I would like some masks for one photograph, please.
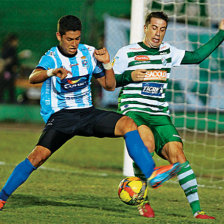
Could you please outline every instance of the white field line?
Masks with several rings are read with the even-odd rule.
[[[108,176],[110,175],[106,173],[96,172],[86,171],[70,170],[58,169],[54,168],[50,168],[43,166],[42,166],[37,169],[39,170],[44,170],[52,172],[60,173],[64,173],[79,174],[85,174],[93,176]],[[0,167],[1,165],[4,166],[11,166],[15,167],[16,165],[17,164],[12,164],[1,161],[0,162]]]
[[[52,172],[61,173],[81,174],[84,174],[92,176],[102,176],[104,177],[109,176],[111,175],[107,173],[93,172],[89,171],[67,170],[62,169],[50,168],[42,166],[37,170],[44,170]],[[221,190],[224,188],[219,186],[214,186],[202,185],[198,184],[198,187],[205,188],[217,189]],[[7,162],[1,161],[0,162],[0,166],[16,166],[15,164],[5,163]],[[169,183],[175,184],[179,184],[177,180],[169,180]],[[120,176],[121,175],[115,174],[112,175],[116,176]]]

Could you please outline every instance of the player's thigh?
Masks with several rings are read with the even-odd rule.
[[[72,134],[70,135],[66,133],[62,132],[51,127],[46,125],[46,126],[41,135],[36,146],[40,146],[48,149],[51,153],[51,154],[55,152],[57,150],[67,141],[74,136]]]
[[[121,128],[119,124],[121,123],[121,121],[125,120],[125,116],[122,115],[118,113],[111,111],[107,111],[96,109],[95,109],[93,118],[91,118],[88,122],[88,126],[91,127],[88,132],[89,136],[102,137],[112,137],[123,136],[118,134],[119,133],[118,129]]]
[[[166,159],[168,159],[163,155],[162,151],[164,147],[167,143],[174,142],[180,142],[182,146],[182,140],[178,132],[172,123],[171,123],[167,125],[163,125],[155,126],[152,128],[152,131],[154,135],[155,141],[155,149],[157,154],[163,158]]]

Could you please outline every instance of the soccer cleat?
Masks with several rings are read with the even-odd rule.
[[[141,216],[147,217],[150,218],[154,218],[155,216],[154,212],[149,203],[149,201],[145,201],[143,202],[139,205],[138,206],[138,210]]]
[[[180,163],[178,162],[176,163],[164,166],[156,167],[154,171],[150,177],[148,178],[148,182],[152,188],[157,188],[161,186],[163,182],[164,182],[176,176],[179,171],[180,171],[181,167]]]
[[[198,211],[200,212],[196,212],[194,215],[195,218],[200,219],[215,219],[215,217],[210,216],[206,215],[204,211]]]
[[[0,212],[2,210],[6,202],[7,201],[4,201],[0,199]]]

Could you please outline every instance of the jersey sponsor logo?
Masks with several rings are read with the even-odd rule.
[[[74,84],[80,81],[80,79],[76,80],[68,80],[66,81],[70,84]]]
[[[87,67],[88,63],[87,58],[86,60],[86,56],[82,56],[81,59],[83,67]]]
[[[167,79],[167,71],[163,70],[148,70],[146,73],[144,80],[147,81],[153,80],[166,81]]]
[[[167,52],[160,52],[160,55],[167,55]]]
[[[148,61],[151,59],[147,56],[143,55],[139,55],[134,58],[136,62],[137,61]]]
[[[161,96],[163,92],[163,84],[157,83],[143,83],[142,90],[142,95],[157,96]]]
[[[51,56],[55,56],[55,53],[52,51],[50,51],[49,55]]]
[[[77,63],[75,64],[70,64],[71,69],[73,66],[78,66],[80,64]]]
[[[140,47],[138,48],[130,48],[130,50],[142,50],[142,48]]]
[[[70,92],[74,92],[84,88],[88,85],[88,79],[89,75],[84,75],[86,76],[78,77],[74,77],[61,80],[61,87],[62,87],[61,89],[62,93]]]
[[[164,46],[160,48],[160,51],[166,49],[167,47],[168,46]]]

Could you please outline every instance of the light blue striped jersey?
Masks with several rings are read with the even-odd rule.
[[[93,54],[95,49],[94,47],[82,44],[79,44],[78,48],[77,53],[74,57],[67,57],[62,54],[57,47],[52,47],[41,59],[39,63],[36,68],[41,68],[46,70],[51,69],[58,68],[62,67],[71,72],[65,79],[61,80],[59,77],[53,76],[44,81],[42,86],[41,93],[41,115],[46,123],[50,116],[54,113],[63,109],[78,109],[92,107],[91,82],[92,74],[96,78],[103,77],[105,74],[101,64],[95,58]]]

